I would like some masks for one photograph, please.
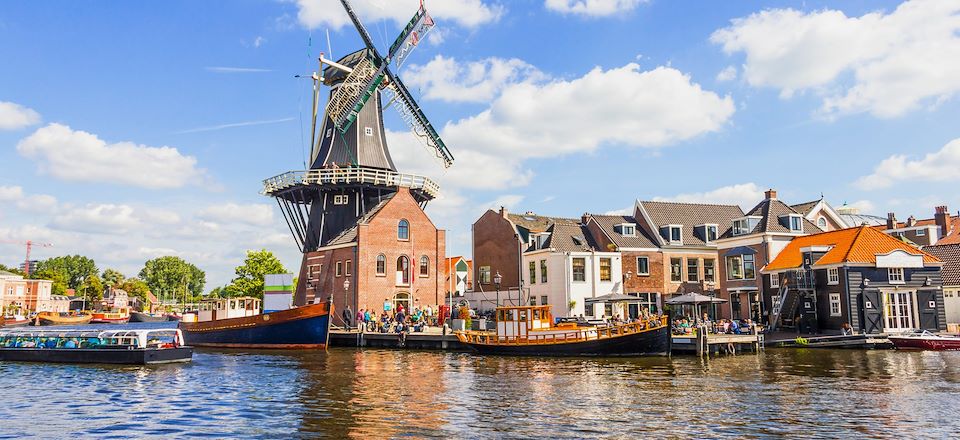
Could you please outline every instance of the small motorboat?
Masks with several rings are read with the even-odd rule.
[[[37,314],[37,319],[41,325],[47,326],[52,325],[81,325],[90,323],[93,315],[88,312],[69,313],[67,312],[41,312]]]
[[[178,322],[182,320],[182,315],[181,315],[174,313],[169,313],[165,315],[166,320],[169,321],[174,322]]]
[[[130,316],[129,309],[125,308],[121,308],[111,311],[103,311],[93,312],[90,323],[97,324],[124,324],[130,321]]]
[[[39,330],[14,329],[0,331],[0,361],[50,362],[55,363],[88,363],[141,365],[191,361],[193,348],[185,345],[182,333],[178,329],[128,330],[105,331],[84,329],[70,330]]]
[[[960,350],[960,336],[937,334],[925,330],[921,332],[895,335],[888,336],[888,338],[899,350],[935,350],[939,351],[952,350]]]
[[[163,322],[168,321],[168,317],[163,314],[132,311],[130,314],[129,322]]]
[[[8,328],[25,326],[32,322],[28,318],[21,315],[14,315],[10,316],[4,316],[0,321],[0,327],[4,327]]]

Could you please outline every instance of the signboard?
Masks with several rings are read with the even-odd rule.
[[[263,309],[264,313],[270,313],[270,312],[290,309],[292,305],[293,281],[293,274],[268,274],[264,276],[264,286]]]

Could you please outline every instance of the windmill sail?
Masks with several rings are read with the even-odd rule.
[[[388,59],[399,69],[409,55],[418,44],[433,28],[436,25],[425,9],[421,7],[404,29],[390,48],[388,52]]]
[[[432,150],[436,156],[442,160],[445,167],[450,167],[455,159],[445,144],[400,79],[394,75],[388,69],[389,83],[385,89],[395,94],[394,106],[402,119],[416,136],[427,148]]]

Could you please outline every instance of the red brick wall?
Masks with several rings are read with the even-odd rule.
[[[720,297],[729,301],[732,299],[728,289],[740,287],[757,287],[756,293],[760,295],[762,291],[762,275],[759,270],[767,264],[766,257],[767,253],[765,244],[755,244],[747,246],[756,252],[755,257],[755,280],[727,280],[726,258],[723,254],[728,249],[720,249],[718,261],[718,274],[720,286],[719,293]],[[750,294],[740,293],[740,311],[742,319],[750,317]],[[720,305],[721,315],[724,318],[731,318],[731,302]]]
[[[627,251],[622,253],[622,267],[623,273],[632,272],[633,275],[624,282],[625,292],[649,292],[664,293],[664,273],[663,254],[659,252],[643,252]],[[648,257],[648,261],[649,275],[645,276],[638,275],[637,257],[644,256]]]
[[[481,284],[480,267],[489,266],[491,271],[491,281],[494,274],[499,271],[502,277],[501,290],[505,290],[519,286],[519,276],[518,271],[519,265],[518,244],[512,224],[497,211],[487,210],[473,225],[473,278],[475,282],[475,290],[493,291],[496,287],[492,284]]]

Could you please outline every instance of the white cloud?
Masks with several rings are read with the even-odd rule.
[[[275,207],[265,204],[245,204],[227,203],[225,204],[209,206],[198,213],[197,216],[202,219],[215,222],[228,223],[241,223],[258,226],[272,225],[274,221],[273,214]]]
[[[870,214],[876,212],[876,205],[872,202],[868,200],[859,200],[847,204],[847,205],[856,209],[861,213]]]
[[[627,12],[633,10],[639,5],[646,2],[646,0],[545,0],[545,7],[551,10],[567,14],[577,14],[586,16],[597,17],[610,16]]]
[[[911,159],[908,155],[900,154],[890,156],[879,163],[872,174],[859,178],[856,184],[859,188],[867,190],[887,188],[898,182],[913,181],[920,181],[953,182],[960,181],[960,137],[949,142],[936,152],[926,154],[923,158]]]
[[[552,157],[577,152],[590,152],[605,144],[617,144],[636,147],[661,147],[721,129],[734,112],[733,100],[703,89],[686,75],[673,68],[663,67],[641,72],[637,64],[631,63],[623,67],[606,70],[595,68],[582,77],[567,81],[556,81],[541,85],[527,82],[508,85],[488,109],[477,115],[447,124],[442,131],[447,144],[458,146],[458,151],[471,150],[499,158],[510,157],[509,161],[500,159],[498,164],[539,157]]]
[[[40,170],[60,179],[72,181],[105,182],[130,185],[154,189],[175,188],[202,181],[205,177],[205,171],[196,167],[197,160],[191,156],[185,156],[172,146],[154,147],[126,142],[109,144],[88,132],[72,130],[69,126],[54,123],[41,128],[18,143],[17,149],[21,155],[38,161]]]
[[[867,112],[882,118],[896,117],[922,106],[931,106],[954,96],[960,89],[960,2],[915,0],[903,3],[891,13],[874,12],[858,17],[848,17],[839,10],[823,10],[807,13],[791,9],[769,9],[732,21],[732,25],[714,32],[711,41],[722,46],[727,54],[743,52],[746,58],[741,75],[750,86],[780,88],[781,97],[788,98],[798,91],[812,90],[824,98],[820,111],[828,116]]]
[[[265,38],[261,36],[257,36],[254,40],[252,45],[256,48],[262,47],[261,46],[266,42],[266,38]]]
[[[444,0],[431,2],[427,5],[429,14],[439,23],[445,20],[453,21],[465,27],[473,28],[488,23],[497,21],[504,11],[503,6],[480,0]],[[298,11],[297,17],[301,25],[309,29],[328,27],[335,30],[352,24],[339,1],[335,0],[296,0]],[[399,25],[404,25],[413,17],[419,6],[419,0],[362,0],[352,2],[353,9],[362,19],[372,22],[389,19]]]
[[[17,202],[17,206],[20,210],[28,212],[40,212],[38,213],[52,212],[58,208],[58,200],[53,196],[45,194],[33,194],[25,197],[18,201]]]
[[[22,187],[18,186],[0,186],[0,202],[19,201],[24,197],[24,193]]]
[[[722,187],[705,192],[693,193],[683,193],[672,196],[662,196],[653,198],[654,201],[664,201],[694,203],[725,204],[738,205],[745,209],[749,209],[754,206],[763,199],[764,194],[764,190],[760,187],[753,183],[741,183]]]
[[[438,56],[424,65],[411,65],[404,75],[404,83],[413,89],[420,89],[424,99],[433,99],[451,102],[487,102],[494,98],[506,86],[520,82],[544,80],[546,76],[535,67],[519,59],[488,58],[477,62],[462,63],[453,58]]]
[[[40,115],[34,110],[12,102],[0,101],[0,130],[16,130],[40,123]]]
[[[730,81],[736,79],[737,75],[737,71],[736,67],[732,66],[728,66],[721,71],[716,75],[716,80],[722,82]]]
[[[128,205],[106,204],[88,204],[83,207],[69,209],[54,218],[50,224],[52,228],[61,230],[101,234],[126,234],[141,225],[140,220],[136,217],[134,208]]]

